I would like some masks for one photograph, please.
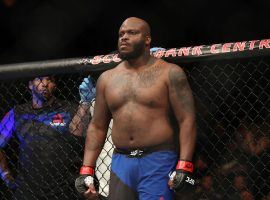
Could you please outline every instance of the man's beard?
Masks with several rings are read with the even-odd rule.
[[[48,93],[39,92],[35,90],[32,90],[33,95],[34,95],[40,100],[44,102],[45,102],[49,101],[52,97],[52,93],[46,92]]]
[[[134,44],[133,49],[133,51],[125,53],[121,52],[118,48],[119,53],[119,57],[123,60],[128,60],[135,59],[142,55],[144,51],[144,42],[142,41],[136,44]]]

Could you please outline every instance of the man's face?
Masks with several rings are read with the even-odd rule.
[[[233,183],[235,188],[239,191],[241,191],[247,188],[245,177],[241,176],[237,176],[234,178],[234,182]]]
[[[51,98],[56,85],[55,86],[55,82],[51,77],[47,76],[45,77],[38,77],[36,78],[32,81],[30,81],[29,86],[29,87],[32,92],[32,94],[36,96],[41,99],[45,100],[49,100]]]
[[[130,24],[123,24],[120,28],[119,32],[118,47],[119,55],[121,59],[126,60],[138,58],[139,56],[143,54],[145,47],[145,37],[143,33],[141,28],[138,26]]]

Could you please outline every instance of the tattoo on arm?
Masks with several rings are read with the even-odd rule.
[[[176,95],[176,97],[179,103],[181,104],[182,108],[183,109],[187,112],[192,113],[194,113],[194,104],[193,99],[192,92],[190,87],[186,76],[184,72],[184,71],[178,69],[172,68],[169,73],[169,79],[171,87],[173,91]]]

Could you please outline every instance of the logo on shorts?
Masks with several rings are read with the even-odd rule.
[[[163,196],[158,199],[160,200],[165,200],[165,198]]]
[[[50,123],[51,126],[66,126],[66,123],[65,123],[62,115],[60,114],[56,114],[55,116],[54,114],[52,121]]]
[[[130,156],[134,156],[134,157],[138,156],[142,156],[144,152],[145,151],[139,150],[135,150],[130,152]]]

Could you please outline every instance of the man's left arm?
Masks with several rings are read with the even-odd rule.
[[[179,152],[179,159],[176,168],[176,175],[172,179],[173,186],[170,186],[176,190],[182,190],[186,184],[194,185],[194,180],[192,177],[193,170],[193,166],[192,159],[195,147],[196,141],[196,127],[195,112],[193,95],[186,76],[184,71],[178,65],[173,65],[169,71],[169,83],[168,81],[169,89],[169,97],[172,108],[179,125],[179,145],[180,143]]]
[[[75,135],[80,136],[82,136],[84,131],[85,132],[87,127],[86,127],[90,120],[91,116],[90,109],[91,103],[95,97],[96,95],[96,89],[93,84],[93,82],[90,76],[89,75],[86,79],[85,77],[79,87],[80,100],[78,108],[69,126],[70,132]]]

